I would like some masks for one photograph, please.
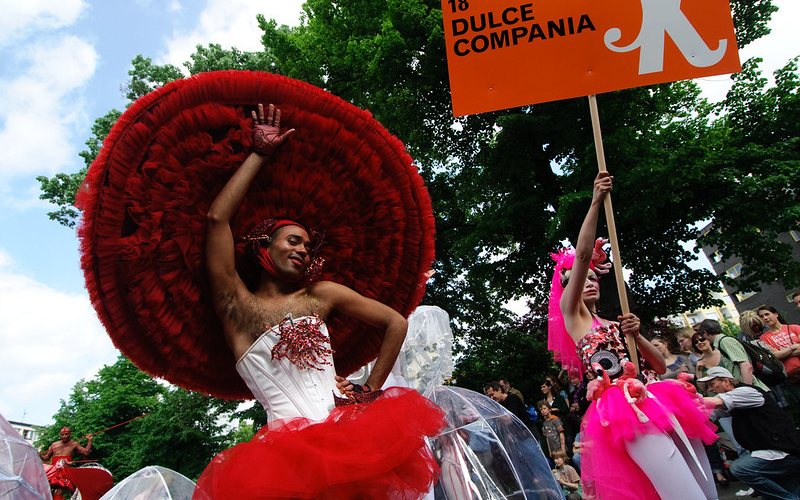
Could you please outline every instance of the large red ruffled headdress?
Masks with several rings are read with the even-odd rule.
[[[343,284],[408,316],[421,301],[434,253],[434,220],[429,195],[418,172],[402,144],[366,112],[310,84],[267,73],[240,71],[207,72],[171,83],[137,100],[114,125],[78,194],[78,205],[84,212],[79,233],[84,274],[93,305],[116,346],[142,370],[186,388],[229,398],[252,398],[234,368],[234,361],[211,305],[204,264],[205,216],[213,199],[251,150],[252,123],[250,112],[258,102],[273,103],[282,111],[282,122],[298,131],[281,147],[255,180],[232,223],[239,263],[248,243],[243,237],[262,220],[277,217],[295,220],[325,235],[318,254],[326,260],[320,277]],[[382,340],[380,330],[334,315],[329,321],[337,371],[345,376],[376,357]]]

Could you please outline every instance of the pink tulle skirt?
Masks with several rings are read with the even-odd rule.
[[[671,416],[675,418],[689,439],[699,439],[708,445],[716,440],[716,427],[710,421],[701,401],[678,382],[667,380],[646,385],[650,396],[635,404],[647,418],[648,422],[641,422],[638,414],[627,400],[621,388],[612,386],[605,390],[598,400],[593,401],[582,422],[581,474],[586,498],[609,499],[660,499],[647,477],[628,454],[624,443],[634,440],[638,435],[650,433],[670,433],[674,426]]]
[[[387,390],[383,396],[371,404],[346,406],[334,409],[326,420],[319,422],[299,418],[273,422],[262,428],[251,441],[237,445],[216,455],[198,480],[194,499],[304,498],[343,499],[417,499],[428,491],[438,476],[438,467],[424,441],[425,436],[435,436],[444,427],[444,414],[438,407],[412,390],[394,387]]]

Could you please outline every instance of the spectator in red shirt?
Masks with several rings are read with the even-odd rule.
[[[800,381],[800,325],[791,325],[783,324],[783,319],[775,308],[771,306],[762,306],[758,308],[757,313],[764,323],[767,329],[759,338],[771,348],[776,357],[782,361],[788,378],[793,383]]]

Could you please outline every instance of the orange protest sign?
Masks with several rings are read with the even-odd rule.
[[[443,16],[454,115],[458,116],[672,81],[736,72],[741,70],[728,0],[442,0]]]

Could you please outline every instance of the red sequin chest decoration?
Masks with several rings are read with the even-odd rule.
[[[324,366],[331,366],[333,350],[330,346],[330,339],[321,331],[322,319],[316,315],[305,317],[295,320],[289,314],[277,327],[277,333],[279,340],[271,350],[273,360],[287,359],[300,369],[314,369],[322,371]]]

